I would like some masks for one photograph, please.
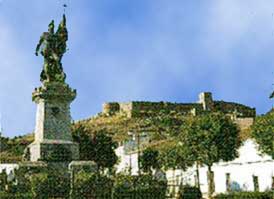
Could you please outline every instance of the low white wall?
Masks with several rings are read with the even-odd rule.
[[[17,164],[0,164],[0,173],[2,173],[4,169],[5,171],[6,169],[6,173],[9,174],[15,169],[18,169],[19,167],[19,165]]]

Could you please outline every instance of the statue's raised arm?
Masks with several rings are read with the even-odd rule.
[[[39,43],[38,43],[35,51],[35,55],[38,56],[39,55],[39,51],[42,44],[44,40],[44,36],[42,35],[40,38]]]

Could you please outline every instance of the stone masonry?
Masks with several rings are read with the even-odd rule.
[[[75,99],[76,95],[76,90],[72,90],[67,84],[58,82],[45,82],[44,84],[33,92],[33,100],[37,105],[36,123],[35,132],[35,141],[29,145],[30,160],[33,161],[43,160],[46,161],[50,159],[50,155],[54,154],[57,159],[63,160],[64,156],[70,160],[77,160],[79,157],[78,144],[72,141],[71,128],[70,103]],[[58,151],[60,148],[61,145],[62,151]]]
[[[219,111],[224,113],[228,115],[235,116],[238,118],[250,118],[250,120],[255,117],[256,113],[255,109],[238,103],[221,101],[215,101],[212,96],[212,93],[208,92],[204,92],[199,94],[199,99],[197,103],[182,103],[160,102],[149,102],[135,101],[123,103],[124,102],[112,102],[103,104],[103,109],[102,113],[109,115],[119,113],[124,113],[128,118],[135,117],[143,117],[156,115],[161,112],[163,113],[176,112],[183,114],[192,114],[196,115],[205,111]]]

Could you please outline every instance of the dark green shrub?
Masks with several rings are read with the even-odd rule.
[[[53,172],[50,172],[46,173],[41,173],[32,175],[30,179],[31,183],[31,190],[34,197],[35,198],[47,198],[54,197],[54,198],[58,197],[63,198],[67,198],[69,197],[70,187],[70,179],[68,174],[66,173],[61,173],[63,174]]]
[[[115,177],[113,195],[115,199],[122,198],[120,199],[128,198],[132,195],[134,194],[134,183],[133,176],[127,175],[118,175]]]
[[[67,147],[63,145],[55,145],[53,149],[49,150],[47,157],[43,160],[45,161],[50,162],[68,162],[72,161],[72,154],[71,150]]]
[[[72,198],[76,199],[80,198],[82,199],[86,198],[99,199],[110,199],[111,197],[112,191],[112,187],[113,185],[112,180],[105,176],[100,175],[93,173],[89,173],[82,171],[75,176],[72,194]]]
[[[31,199],[33,198],[31,194],[32,193],[14,193],[0,192],[0,198],[3,199]]]
[[[199,189],[199,188],[188,185],[183,185],[185,186],[181,186],[179,190],[178,199],[202,199],[202,194],[200,190]]]
[[[131,198],[138,199],[164,199],[166,194],[167,187],[166,183],[157,181],[158,180],[153,179],[153,177],[149,175],[135,176],[128,176],[122,175],[115,178],[114,191],[113,195],[115,199]]]
[[[5,170],[3,170],[1,174],[0,172],[0,191],[4,191],[7,184],[7,175]]]
[[[214,197],[214,199],[273,199],[273,192],[269,191],[271,192],[237,192],[226,194],[219,194]]]
[[[15,179],[16,183],[11,185],[11,192],[16,193],[25,193],[30,192],[31,187],[30,180],[28,173],[23,169],[17,169],[15,170],[14,171]]]

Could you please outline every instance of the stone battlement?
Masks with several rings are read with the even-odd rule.
[[[160,102],[153,102],[135,101],[123,103],[117,102],[103,103],[103,114],[111,115],[117,113],[125,113],[129,117],[143,117],[156,115],[160,113],[164,113],[177,112],[183,114],[198,114],[204,111],[218,111],[222,112],[226,114],[234,115],[238,118],[254,118],[256,114],[256,109],[244,105],[232,102],[218,101],[214,101],[211,92],[204,92],[200,93],[198,102],[194,103],[182,103]]]

